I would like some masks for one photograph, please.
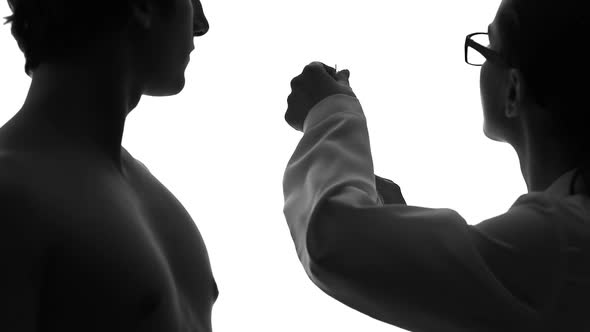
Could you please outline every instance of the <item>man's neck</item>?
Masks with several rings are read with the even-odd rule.
[[[128,75],[111,64],[96,62],[83,66],[53,65],[43,64],[35,70],[28,96],[17,118],[24,130],[35,128],[38,141],[49,140],[98,157],[106,159],[119,169],[122,169],[121,152],[121,143],[126,117],[131,110],[138,104],[141,94],[133,89],[128,79]]]

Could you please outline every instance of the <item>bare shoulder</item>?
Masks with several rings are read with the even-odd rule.
[[[0,151],[0,251],[0,255],[8,260],[21,258],[29,260],[42,255],[49,242],[50,234],[43,219],[47,217],[36,208],[35,199],[24,182],[25,177],[17,160],[14,156]]]
[[[30,202],[32,198],[28,190],[27,177],[23,170],[22,165],[19,161],[18,157],[11,153],[7,153],[0,150],[0,211],[3,220],[8,214],[32,212],[31,206],[27,206],[27,202]]]
[[[46,254],[45,246],[40,225],[29,205],[27,193],[19,183],[20,174],[18,165],[12,156],[0,150],[0,259],[2,263],[2,273],[0,273],[0,290],[3,302],[10,303],[10,308],[6,307],[0,315],[2,323],[2,330],[19,330],[33,331],[36,323],[39,303],[39,292]]]
[[[156,195],[160,200],[164,197],[172,196],[173,200],[177,200],[174,196],[166,187],[152,172],[142,161],[134,157],[126,150],[122,147],[122,155],[127,171],[128,180],[131,186],[140,191],[144,195],[151,196]]]
[[[150,171],[143,162],[136,158],[123,147],[121,149],[122,154],[122,158],[128,170],[134,173],[138,173],[136,172],[147,174],[150,176],[153,176]]]
[[[20,166],[17,159],[14,154],[5,152],[0,150],[0,212],[4,218],[7,213],[13,213],[18,210],[24,208],[26,197],[26,185],[21,182],[24,174],[22,174]]]

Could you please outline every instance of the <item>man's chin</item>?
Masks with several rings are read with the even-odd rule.
[[[182,77],[174,82],[169,83],[165,86],[161,86],[156,89],[150,89],[143,94],[155,97],[163,97],[176,95],[180,93],[184,88],[186,82],[183,74]]]

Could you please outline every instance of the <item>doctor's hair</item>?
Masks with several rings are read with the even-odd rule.
[[[584,47],[590,32],[590,3],[585,1],[571,0],[554,1],[546,0],[511,0],[513,14],[507,13],[501,21],[499,34],[503,45],[501,53],[507,56],[512,65],[521,70],[528,87],[528,91],[538,105],[558,112],[556,120],[562,120],[560,125],[575,125],[580,123],[574,120],[581,116],[588,118],[590,112],[582,111],[580,106],[585,105],[590,85],[590,66],[585,58]],[[566,132],[571,135],[570,128],[562,128]]]
[[[131,4],[141,5],[152,1],[164,17],[170,14],[173,8],[173,1],[167,0],[100,0],[96,1],[74,0],[6,0],[13,14],[6,18],[5,24],[12,23],[11,32],[25,58],[25,73],[30,76],[35,68],[42,62],[54,59],[60,59],[67,55],[75,54],[77,50],[82,50],[92,43],[95,39],[112,35],[122,30],[127,24],[131,15]]]
[[[587,106],[590,87],[590,65],[586,58],[585,45],[590,35],[590,5],[589,1],[569,0],[554,1],[550,0],[513,0],[508,2],[513,11],[503,10],[504,16],[500,18],[499,35],[502,45],[501,53],[508,57],[511,66],[519,69],[528,88],[528,93],[534,102],[545,110],[551,120],[551,132],[560,141],[568,144],[576,155],[580,156],[580,165],[585,182],[590,190],[590,111]]]

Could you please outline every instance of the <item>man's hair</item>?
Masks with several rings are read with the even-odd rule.
[[[86,47],[99,37],[103,37],[116,32],[123,28],[130,17],[132,4],[140,4],[150,1],[154,2],[164,17],[171,12],[173,1],[167,0],[98,0],[94,1],[78,0],[7,0],[13,14],[5,18],[5,24],[12,23],[11,32],[25,56],[25,72],[30,76],[32,71],[42,62],[63,57]]]
[[[581,0],[514,0],[510,2],[513,12],[506,15],[500,25],[500,39],[504,45],[500,51],[507,56],[513,66],[520,69],[527,84],[531,96],[536,103],[547,110],[551,116],[553,131],[559,139],[571,144],[571,148],[581,156],[587,185],[590,189],[590,108],[588,104],[590,93],[590,66],[586,59],[585,47],[590,35],[590,2]]]

